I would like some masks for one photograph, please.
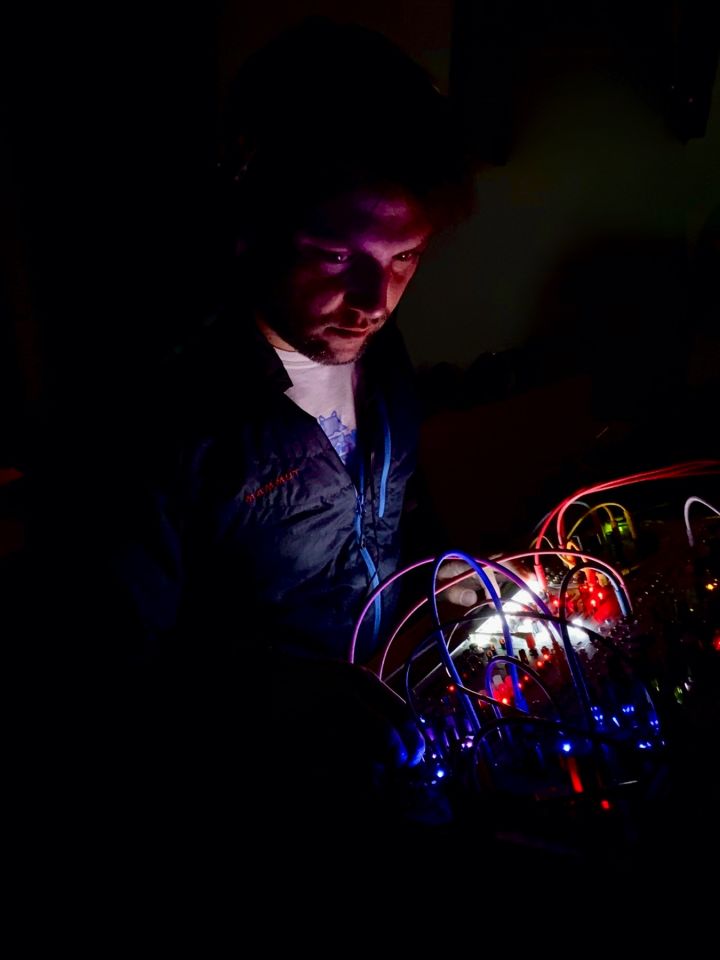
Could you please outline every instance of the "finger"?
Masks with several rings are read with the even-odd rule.
[[[438,575],[439,579],[449,579],[464,573],[471,574],[473,569],[464,561],[460,560],[446,560],[441,566]]]
[[[386,748],[388,752],[390,761],[394,765],[399,767],[405,765],[408,760],[408,752],[404,741],[399,732],[392,727],[388,729],[386,744]]]
[[[386,761],[396,767],[408,766],[413,767],[420,763],[423,758],[425,750],[425,741],[417,727],[414,723],[408,723],[399,728],[392,726],[386,726],[384,732],[384,749]]]
[[[408,746],[397,725],[386,717],[374,711],[366,712],[365,721],[368,736],[367,747],[374,762],[383,767],[400,768],[408,762]]]
[[[478,593],[464,584],[460,584],[450,588],[444,592],[443,596],[449,603],[466,608],[478,604]]]
[[[527,580],[530,575],[527,569],[526,570],[520,561],[508,561],[500,557],[497,562],[521,579]]]
[[[372,692],[374,705],[380,712],[378,720],[386,725],[385,740],[394,761],[399,766],[405,765],[414,766],[421,762],[425,749],[425,741],[420,730],[410,714],[406,703],[395,691],[378,678],[366,671],[363,678]]]
[[[416,725],[413,723],[405,726],[402,731],[403,737],[407,752],[407,764],[411,767],[417,766],[423,759],[426,745],[424,738]]]

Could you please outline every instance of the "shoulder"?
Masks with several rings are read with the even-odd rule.
[[[212,434],[242,421],[264,398],[283,393],[289,384],[283,367],[273,350],[248,318],[220,313],[206,319],[194,333],[169,352],[144,385],[143,398],[154,428],[161,425],[173,434]]]
[[[393,382],[400,378],[405,384],[414,380],[414,373],[411,361],[402,335],[394,318],[389,320],[370,345],[363,363],[364,368],[370,377],[379,381]]]

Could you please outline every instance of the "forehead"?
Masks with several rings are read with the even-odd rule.
[[[363,188],[341,194],[316,206],[307,217],[301,232],[332,240],[350,242],[369,242],[380,240],[410,247],[424,241],[431,234],[431,226],[419,202],[407,193],[395,188]]]

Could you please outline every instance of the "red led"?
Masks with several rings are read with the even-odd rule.
[[[611,809],[611,805],[610,801],[606,799],[602,799],[600,803],[601,808],[604,810],[609,810]]]
[[[714,636],[712,643],[713,647],[716,651],[720,651],[720,631],[717,631]]]
[[[451,693],[455,693],[456,691],[456,687],[453,683],[447,686],[447,691]]]

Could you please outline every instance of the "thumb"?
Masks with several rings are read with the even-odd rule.
[[[444,597],[452,604],[464,607],[469,607],[478,603],[478,593],[464,584],[460,584],[456,586],[444,591]]]

